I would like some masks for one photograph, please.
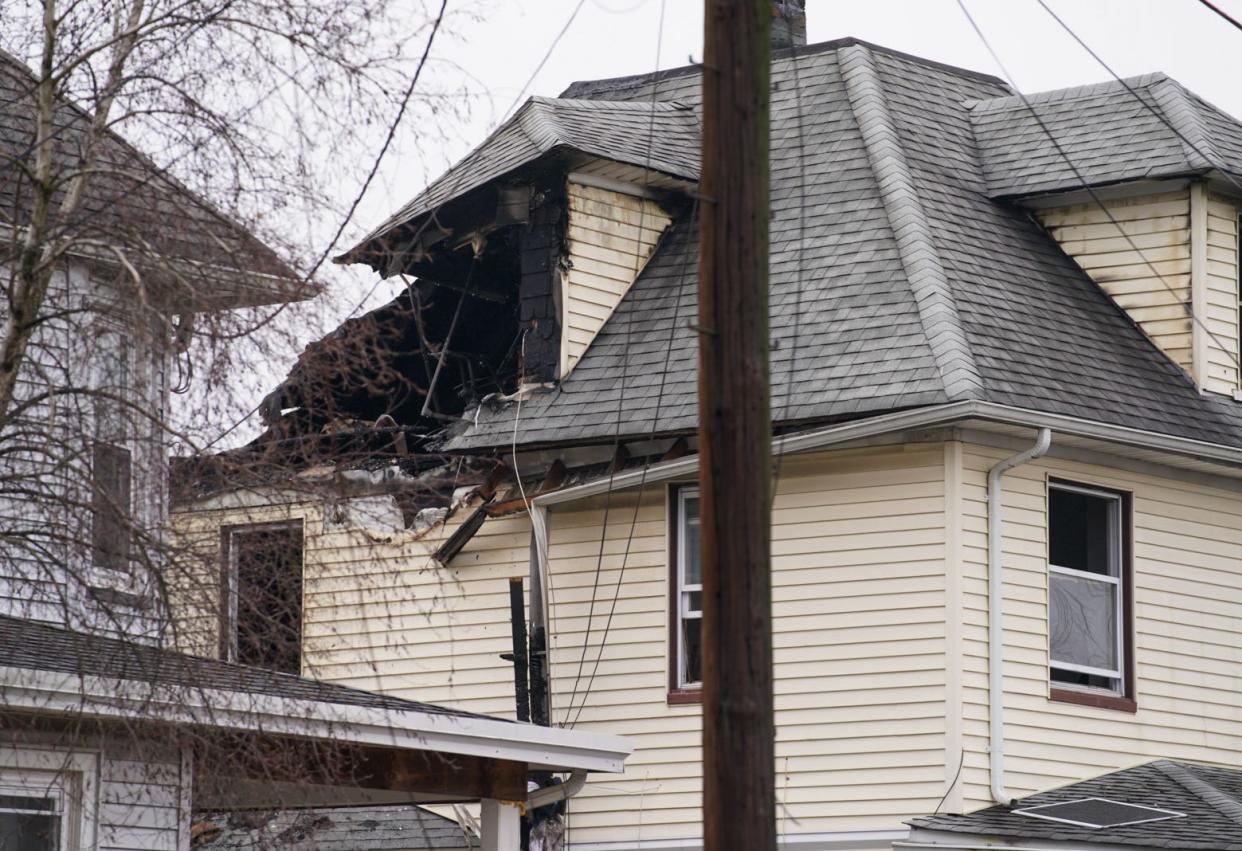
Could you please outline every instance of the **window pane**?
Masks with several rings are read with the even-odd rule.
[[[93,445],[92,488],[92,536],[93,564],[98,567],[114,570],[124,570],[128,568],[130,553],[129,513],[131,508],[131,490],[132,474],[130,453],[126,448],[102,441],[95,441]]]
[[[50,815],[0,812],[0,851],[53,851],[57,846],[58,817]]]
[[[1118,672],[1117,635],[1116,586],[1111,583],[1052,572],[1050,576],[1050,647],[1053,663],[1067,663]]]
[[[684,614],[698,614],[702,612],[701,603],[702,591],[693,591],[691,592],[685,592],[684,597],[685,602],[684,609]]]
[[[701,682],[701,620],[697,618],[682,619],[682,652],[683,656],[682,679],[682,685],[693,684]]]
[[[684,538],[684,552],[685,562],[683,576],[683,581],[689,585],[701,585],[701,562],[700,558],[701,532],[698,497],[689,497],[684,500],[683,507],[684,513],[682,531]]]
[[[1113,524],[1111,518],[1112,507],[1116,504],[1114,499],[1052,488],[1049,492],[1049,550],[1050,562],[1055,565],[1087,572],[1109,574],[1113,572]]]

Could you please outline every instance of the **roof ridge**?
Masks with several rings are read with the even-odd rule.
[[[1151,87],[1153,96],[1169,123],[1173,127],[1186,154],[1188,161],[1197,167],[1220,168],[1221,158],[1217,152],[1205,125],[1199,109],[1193,102],[1187,88],[1170,77]]]
[[[953,293],[934,243],[928,218],[919,198],[918,192],[887,103],[877,68],[867,46],[856,44],[842,48],[837,55],[851,110],[857,122],[872,171],[877,181],[885,212],[896,239],[900,258],[916,302],[921,322],[949,400],[980,398],[983,384],[955,304]]]
[[[977,109],[1001,109],[1028,104],[1043,104],[1095,96],[1129,88],[1133,89],[1148,88],[1165,81],[1175,82],[1163,72],[1149,72],[1140,75],[1031,93],[1017,94],[964,101],[967,108],[973,111]]]
[[[1242,804],[1207,781],[1197,776],[1184,764],[1170,760],[1157,760],[1150,763],[1154,768],[1204,801],[1230,820],[1242,826]]]
[[[771,54],[773,63],[796,57],[828,53],[858,46],[899,58],[913,61],[924,66],[987,82],[994,83],[1011,90],[1010,86],[1003,80],[995,75],[938,61],[870,42],[851,36],[775,50]],[[572,81],[562,92],[562,96],[580,97],[580,93],[589,96],[593,93],[603,93],[609,90],[636,86],[701,73],[701,64],[690,64],[652,72],[591,80]]]
[[[528,139],[537,150],[545,153],[553,147],[562,142],[566,135],[563,130],[549,100],[541,97],[531,97],[524,105],[523,109],[485,141],[484,145],[507,126],[514,126],[526,135]]]
[[[614,109],[627,112],[647,112],[651,111],[676,112],[693,110],[693,107],[682,100],[653,100],[648,99],[632,100],[617,100],[606,98],[581,98],[535,95],[528,98],[528,103],[553,107],[560,105],[585,109],[599,110]]]

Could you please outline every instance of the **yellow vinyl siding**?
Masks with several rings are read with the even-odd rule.
[[[310,676],[399,697],[511,718],[515,716],[512,665],[499,657],[512,650],[508,595],[510,577],[526,577],[529,569],[530,524],[526,514],[487,521],[446,569],[437,566],[429,557],[471,512],[468,507],[421,539],[405,531],[378,542],[352,531],[332,531],[316,544],[315,570],[307,572],[305,656]]]
[[[1004,493],[1006,784],[1015,796],[1097,774],[1150,758],[1167,757],[1237,765],[1242,759],[1242,714],[1239,710],[1239,678],[1242,672],[1242,493],[1084,463],[1045,458],[1006,474]],[[1137,714],[1074,705],[1048,700],[1046,487],[1049,476],[1132,492],[1133,524],[1134,618]],[[964,590],[965,809],[989,804],[987,738],[986,470],[1013,451],[967,446],[963,472],[964,497],[962,582]]]
[[[407,530],[346,528],[325,522],[323,502],[296,501],[256,507],[177,512],[173,521],[181,540],[196,547],[203,577],[193,584],[194,593],[181,593],[178,620],[185,649],[205,655],[216,654],[220,527],[302,518],[304,522],[304,610],[303,675],[413,700],[512,718],[514,714],[512,665],[498,657],[511,649],[507,579],[528,574],[530,527],[526,514],[488,521],[445,570],[434,564],[430,556],[472,512],[469,505],[421,536]]]
[[[213,658],[219,656],[222,561],[222,529],[226,527],[281,522],[302,519],[304,523],[304,560],[309,564],[314,556],[315,532],[323,527],[323,510],[316,504],[287,503],[276,499],[273,504],[174,512],[170,516],[171,538],[174,556],[170,561],[175,573],[168,581],[173,643],[182,652]]]
[[[1193,371],[1192,323],[1186,308],[1191,302],[1191,237],[1189,189],[1157,195],[1104,201],[1107,212],[1094,202],[1037,211],[1042,223],[1083,270],[1112,297],[1174,362],[1189,372]]]
[[[943,447],[914,445],[785,459],[782,466],[773,526],[773,594],[778,791],[782,833],[898,827],[904,818],[933,809],[944,791],[945,737],[944,496]],[[554,601],[553,720],[630,737],[636,747],[624,775],[589,786],[571,808],[570,829],[574,842],[697,837],[700,829],[700,708],[668,705],[668,536],[665,487],[651,485],[639,500],[634,491],[555,508],[550,515],[550,563]],[[600,558],[605,506],[609,518]]]
[[[1208,366],[1205,382],[1206,389],[1223,393],[1231,393],[1239,387],[1238,361],[1239,355],[1239,294],[1238,279],[1237,208],[1232,200],[1209,194],[1207,209],[1206,270],[1207,281],[1206,286],[1207,302],[1203,311],[1203,317],[1211,333],[1208,342]]]
[[[568,226],[569,267],[564,277],[561,376],[568,374],[621,300],[651,255],[660,237],[671,221],[667,213],[653,200],[584,185],[571,180],[568,184],[569,211]]]

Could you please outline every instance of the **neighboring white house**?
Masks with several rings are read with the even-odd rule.
[[[77,247],[58,268],[12,410],[0,435],[0,847],[36,851],[187,851],[192,845],[192,809],[236,810],[481,801],[482,848],[516,851],[519,808],[527,802],[529,772],[568,772],[572,781],[529,799],[533,806],[574,792],[588,771],[617,772],[629,751],[617,737],[541,729],[415,701],[394,699],[256,668],[181,655],[170,649],[166,589],[178,570],[173,553],[162,545],[168,506],[165,433],[171,351],[192,313],[303,298],[296,276],[266,247],[169,178],[118,137],[107,136],[100,159],[102,177],[92,183],[80,217],[61,225],[74,228]],[[16,217],[2,234],[9,247],[21,244],[23,168],[32,153],[35,76],[16,60],[0,53],[0,196]],[[56,118],[65,157],[86,118],[69,104],[61,104]]]

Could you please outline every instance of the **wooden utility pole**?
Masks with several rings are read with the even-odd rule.
[[[770,557],[770,406],[768,350],[769,68],[773,0],[706,0],[704,57],[699,280],[699,415],[702,578],[704,843],[705,851],[775,851],[775,820]]]

